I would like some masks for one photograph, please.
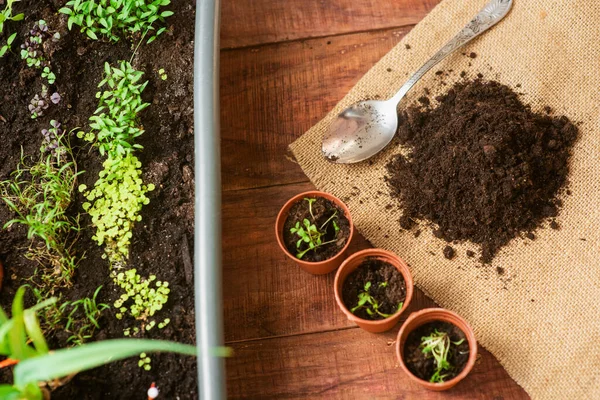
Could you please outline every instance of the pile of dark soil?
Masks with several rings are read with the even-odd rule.
[[[365,284],[371,282],[367,293],[378,303],[378,309],[381,313],[391,315],[395,313],[399,310],[399,304],[404,302],[406,298],[406,283],[401,273],[392,265],[386,262],[376,258],[368,258],[350,274],[345,281],[342,288],[342,299],[347,309],[350,310],[357,306],[359,299],[359,294],[364,292]],[[354,314],[362,319],[371,320],[380,320],[386,318],[376,313],[370,315],[367,311],[369,304],[366,304],[367,307],[363,307],[356,310]]]
[[[284,224],[284,228],[283,236],[285,245],[288,251],[294,255],[308,248],[307,242],[301,242],[300,247],[296,247],[300,236],[290,231],[299,222],[301,227],[305,229],[303,221],[307,219],[310,223],[315,225],[321,232],[322,226],[325,233],[321,239],[322,243],[331,242],[318,247],[305,253],[301,258],[303,261],[314,262],[324,261],[335,256],[345,247],[350,234],[350,224],[348,220],[345,216],[344,211],[334,203],[322,197],[317,197],[310,207],[308,202],[304,199],[297,202],[290,208],[289,214]],[[336,232],[333,221],[340,229]]]
[[[523,104],[512,89],[497,82],[477,80],[457,83],[444,95],[435,99],[440,103],[435,107],[424,101],[403,111],[399,117],[399,142],[410,149],[410,156],[397,155],[387,166],[388,174],[386,178],[393,196],[399,199],[404,209],[401,225],[408,230],[416,220],[427,220],[437,225],[434,235],[449,242],[467,240],[482,245],[482,262],[490,262],[499,249],[515,237],[524,234],[531,238],[531,232],[540,226],[545,219],[555,217],[561,204],[557,196],[567,182],[572,147],[578,135],[578,128],[565,117],[550,117],[550,108],[545,115],[533,113],[529,106]]]
[[[404,350],[404,361],[409,370],[416,376],[424,380],[429,381],[436,370],[436,363],[434,358],[429,354],[424,354],[421,347],[421,338],[431,335],[435,331],[448,333],[451,342],[456,343],[464,339],[462,343],[458,345],[451,344],[447,359],[452,368],[444,373],[448,375],[443,380],[448,381],[455,377],[464,369],[469,357],[469,345],[465,335],[458,327],[446,322],[437,321],[422,325],[409,334],[405,343]]]
[[[194,204],[193,167],[193,71],[194,1],[173,1],[167,8],[176,14],[166,20],[168,30],[150,45],[142,44],[133,60],[134,68],[145,72],[143,80],[150,80],[142,98],[152,105],[140,114],[145,133],[137,139],[144,148],[137,155],[143,165],[144,181],[155,184],[156,190],[149,193],[150,203],[141,210],[143,220],[134,227],[129,266],[144,276],[155,274],[159,279],[170,283],[169,301],[157,316],[172,319],[166,328],[142,332],[141,337],[195,343],[193,269],[190,262],[193,239]],[[21,145],[26,156],[38,157],[42,138],[41,129],[48,128],[51,118],[60,121],[64,127],[87,129],[88,119],[97,107],[97,85],[102,78],[104,62],[114,63],[131,58],[134,41],[122,40],[117,43],[90,40],[76,28],[69,32],[66,25],[67,17],[56,12],[67,2],[63,0],[24,0],[14,4],[14,12],[25,12],[25,20],[5,25],[5,33],[18,32],[12,52],[0,60],[0,87],[4,88],[0,97],[0,180],[5,180],[16,167],[21,155]],[[52,393],[52,399],[144,399],[151,383],[155,381],[161,390],[160,399],[197,399],[196,359],[167,353],[152,355],[152,368],[149,372],[139,367],[136,357],[78,374],[71,382]],[[49,92],[59,92],[63,100],[57,105],[51,104],[42,117],[32,121],[27,106],[43,84],[39,71],[28,68],[17,52],[36,20],[45,19],[51,30],[60,32],[61,38],[46,54],[57,77]],[[103,249],[90,239],[94,233],[89,216],[83,214],[81,221],[82,230],[76,246],[78,256],[85,256],[76,273],[72,287],[62,291],[64,300],[73,300],[92,295],[98,286],[103,285],[97,302],[112,304],[121,294],[110,279],[108,262],[102,259]],[[23,256],[29,244],[26,228],[16,227],[0,231],[0,260],[6,268],[0,298],[1,307],[8,312],[17,287],[28,282],[38,265]],[[77,182],[92,187],[102,167],[103,157],[75,137],[71,140],[76,148],[79,170],[86,171]],[[123,329],[139,324],[129,317],[117,321],[112,308],[104,314],[94,340],[124,337]],[[69,335],[65,332],[59,332],[48,338],[51,349],[64,348]],[[15,216],[0,202],[0,226]],[[82,212],[83,195],[70,208],[71,217]],[[12,382],[10,367],[0,370],[0,383]],[[156,71],[166,69],[168,79],[163,81]]]

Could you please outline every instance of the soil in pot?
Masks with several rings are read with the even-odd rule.
[[[367,259],[350,274],[345,281],[342,288],[342,296],[345,307],[358,317],[367,320],[379,320],[387,318],[399,311],[402,307],[406,298],[406,283],[401,273],[391,264],[376,258],[372,257]]]
[[[288,251],[302,261],[313,262],[324,261],[335,256],[344,248],[350,235],[350,224],[342,209],[330,200],[320,197],[305,198],[292,205],[284,225],[283,237],[285,245]]]
[[[418,220],[426,220],[436,226],[435,235],[449,242],[467,240],[482,246],[481,260],[489,263],[501,247],[517,236],[525,236],[548,220],[556,216],[562,203],[558,196],[567,183],[572,147],[578,135],[578,128],[565,117],[533,112],[511,88],[497,82],[480,80],[462,81],[456,84],[445,94],[436,98],[436,104],[423,101],[399,114],[398,141],[411,153],[395,156],[387,166],[388,174],[386,178],[392,193],[401,203],[404,213],[400,223],[407,230]]]
[[[409,334],[405,343],[404,350],[404,361],[409,370],[416,376],[425,381],[437,383],[449,381],[458,375],[464,368],[468,361],[469,355],[469,345],[465,335],[459,328],[450,323],[439,321],[435,321],[420,326]],[[446,359],[447,363],[443,369],[439,369],[436,359],[429,350],[433,347],[433,352],[442,351],[449,346]]]

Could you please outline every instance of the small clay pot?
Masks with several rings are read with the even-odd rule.
[[[337,303],[341,310],[345,313],[349,320],[354,322],[361,328],[372,333],[378,333],[387,331],[393,328],[399,320],[402,313],[409,307],[413,293],[413,279],[407,264],[402,259],[392,252],[380,249],[367,249],[356,253],[346,259],[337,272],[335,277],[334,286],[335,298]],[[389,317],[381,320],[368,320],[360,318],[352,313],[346,306],[343,301],[342,293],[343,285],[347,277],[368,258],[376,258],[392,265],[402,274],[406,285],[406,297],[402,309]]]
[[[275,225],[276,236],[278,244],[282,251],[292,260],[298,264],[301,268],[310,273],[316,275],[320,275],[327,274],[335,270],[341,264],[345,257],[346,252],[354,235],[354,228],[348,207],[338,198],[330,194],[319,191],[308,191],[297,195],[287,201],[278,214]],[[295,203],[304,199],[306,197],[322,197],[334,203],[342,209],[344,213],[344,217],[348,220],[350,227],[350,231],[349,236],[345,245],[336,255],[326,260],[317,262],[310,262],[299,259],[293,254],[289,252],[284,243],[283,236],[283,228],[291,208]]]
[[[454,312],[440,308],[429,308],[414,313],[410,315],[401,328],[398,334],[396,342],[396,353],[400,366],[410,379],[418,383],[427,389],[434,391],[444,391],[453,387],[466,377],[472,369],[475,363],[478,348],[476,339],[472,328],[464,319]],[[414,330],[423,325],[434,321],[441,321],[449,323],[457,327],[464,333],[469,345],[469,357],[465,366],[459,375],[448,381],[441,383],[432,383],[419,378],[412,373],[405,364],[403,356],[405,344],[409,334]]]

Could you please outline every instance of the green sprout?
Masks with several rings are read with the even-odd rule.
[[[77,234],[80,229],[77,217],[68,216],[67,211],[74,197],[74,188],[77,178],[82,173],[77,170],[72,149],[67,136],[56,127],[44,131],[44,143],[40,149],[41,155],[40,159],[29,166],[22,149],[20,162],[9,180],[0,182],[0,197],[17,216],[5,223],[4,230],[16,224],[27,226],[28,230],[27,236],[31,241],[31,245],[27,252],[26,257],[39,263],[42,267],[42,284],[49,295],[53,295],[55,289],[61,286],[70,286],[78,261],[75,256],[73,248],[74,241],[73,233]],[[54,121],[53,127],[61,125]]]
[[[88,200],[81,207],[90,214],[97,233],[92,238],[100,245],[105,245],[106,254],[111,264],[122,265],[129,257],[129,249],[134,223],[141,220],[140,212],[143,206],[150,203],[146,194],[155,189],[153,184],[145,185],[142,180],[141,163],[132,152],[143,147],[134,140],[145,132],[138,122],[138,113],[150,105],[142,101],[141,94],[149,82],[139,83],[144,73],[134,69],[129,62],[121,61],[118,67],[112,67],[106,62],[104,79],[99,83],[99,87],[106,87],[104,91],[97,92],[96,96],[99,100],[99,107],[90,118],[90,133],[80,132],[76,136],[94,144],[102,155],[107,157],[103,164],[104,169],[99,173],[99,177],[90,191],[84,184],[78,188]]]
[[[304,200],[308,202],[309,212],[312,218],[313,222],[306,218],[302,221],[303,227],[298,220],[294,227],[290,228],[290,233],[295,234],[299,237],[298,241],[296,243],[296,247],[299,251],[296,255],[297,258],[301,259],[307,252],[336,241],[336,238],[328,241],[323,241],[323,237],[326,235],[328,225],[331,222],[335,232],[336,236],[339,231],[339,227],[334,218],[337,217],[337,210],[318,228],[316,224],[316,219],[313,213],[312,206],[316,199],[304,198]],[[302,246],[306,246],[305,250],[301,250]]]
[[[432,356],[434,358],[436,366],[436,372],[430,377],[430,382],[435,383],[442,383],[448,375],[445,371],[450,371],[453,367],[447,360],[452,345],[457,346],[463,343],[464,339],[455,342],[451,341],[447,332],[440,332],[436,329],[431,335],[421,338],[421,346],[423,354]]]
[[[384,313],[379,310],[380,305],[374,297],[370,295],[370,290],[372,286],[371,281],[364,283],[363,291],[358,294],[358,301],[357,305],[350,310],[354,315],[358,310],[365,308],[368,315],[372,317],[378,315],[384,318],[388,318],[396,313],[402,309],[404,303],[402,302],[399,303],[397,309],[394,313],[388,314]],[[381,288],[387,287],[388,282],[383,282],[379,284],[380,289]]]
[[[6,4],[3,10],[0,10],[0,34],[3,34],[4,28],[4,24],[8,21],[20,21],[24,19],[24,14],[22,13],[14,15],[12,13],[12,8],[13,4],[21,0],[7,0]],[[5,44],[0,45],[0,59],[10,50],[11,50],[11,46],[15,39],[17,35],[16,31],[8,37]]]
[[[77,346],[81,345],[87,340],[92,338],[95,330],[100,328],[99,321],[103,311],[111,307],[107,304],[103,303],[97,304],[97,297],[103,286],[99,286],[95,291],[91,298],[86,297],[72,302],[66,302],[61,305],[59,309],[65,315],[70,307],[71,310],[66,317],[67,321],[64,330],[72,335],[67,339],[67,343],[72,343]]]
[[[74,25],[81,26],[81,32],[86,33],[88,37],[94,40],[99,40],[98,35],[102,35],[115,43],[120,40],[119,34],[124,34],[132,37],[141,33],[144,38],[150,32],[155,30],[154,24],[157,22],[164,23],[166,18],[173,15],[173,11],[161,11],[161,8],[170,4],[170,0],[70,0],[58,11],[69,16],[67,23],[69,31]],[[166,30],[166,27],[160,27],[146,42],[150,43]]]
[[[158,70],[158,73],[161,79],[164,81],[168,79],[168,75],[167,74],[163,68],[162,68]]]
[[[144,368],[144,370],[149,371],[151,370],[151,361],[150,357],[148,357],[146,353],[141,353],[140,355],[140,359],[138,362],[138,366],[142,368]]]

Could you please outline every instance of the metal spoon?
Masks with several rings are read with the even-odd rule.
[[[380,151],[391,141],[397,130],[398,123],[397,106],[406,93],[433,67],[450,54],[493,26],[505,17],[511,8],[513,0],[491,0],[472,21],[467,24],[461,31],[430,59],[409,79],[393,97],[385,101],[365,101],[354,104],[342,112],[333,122],[328,133],[323,137],[322,154],[330,161],[338,163],[354,163],[362,161],[374,155]]]

